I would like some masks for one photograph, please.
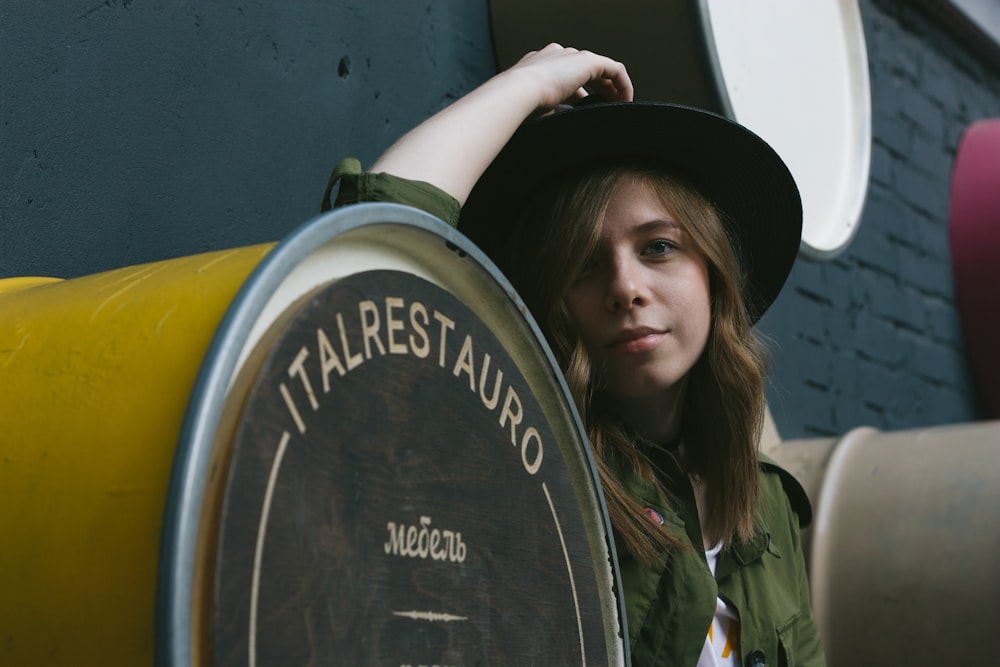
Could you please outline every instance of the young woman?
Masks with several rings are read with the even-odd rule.
[[[822,651],[811,610],[798,529],[810,520],[809,504],[797,482],[756,451],[765,407],[763,350],[751,327],[777,295],[797,254],[801,229],[801,205],[794,182],[781,160],[764,142],[741,126],[707,112],[674,105],[632,102],[632,86],[625,68],[610,58],[553,44],[526,57],[405,135],[364,174],[355,160],[345,160],[335,169],[325,199],[339,182],[338,205],[383,199],[420,206],[462,229],[494,259],[529,305],[561,365],[592,441],[617,543],[633,665],[823,665]],[[576,108],[548,113],[569,100]]]

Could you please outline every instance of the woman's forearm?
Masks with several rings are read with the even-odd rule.
[[[387,172],[405,178],[430,182],[464,203],[479,177],[525,119],[537,111],[551,109],[564,100],[585,95],[584,87],[610,100],[632,100],[632,86],[624,66],[610,58],[553,44],[527,55],[511,68],[499,74],[411,130],[388,149],[370,169],[374,172]]]

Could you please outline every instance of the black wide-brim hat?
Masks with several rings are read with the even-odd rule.
[[[524,123],[478,181],[463,208],[459,228],[488,253],[495,248],[537,189],[566,171],[580,165],[605,160],[636,160],[661,166],[691,184],[717,208],[740,257],[747,280],[743,296],[752,321],[756,321],[777,297],[797,256],[802,232],[802,207],[799,192],[790,171],[774,150],[761,138],[738,123],[708,111],[675,104],[643,102],[599,103],[559,111]]]

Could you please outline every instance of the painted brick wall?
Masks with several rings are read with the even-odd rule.
[[[869,190],[861,226],[851,246],[835,260],[822,263],[799,262],[778,302],[760,326],[774,341],[775,363],[768,401],[783,437],[838,435],[858,425],[900,429],[975,420],[980,414],[963,350],[963,340],[954,299],[948,244],[948,201],[951,170],[963,129],[974,119],[1000,116],[1000,73],[968,50],[953,34],[907,2],[895,0],[861,0],[868,51],[873,113],[873,147]]]

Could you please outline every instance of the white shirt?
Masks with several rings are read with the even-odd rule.
[[[740,648],[739,644],[740,630],[740,623],[733,610],[729,608],[721,598],[717,598],[716,612],[696,667],[740,667]],[[722,548],[721,542],[706,551],[706,559],[713,576],[715,576],[717,560]]]

